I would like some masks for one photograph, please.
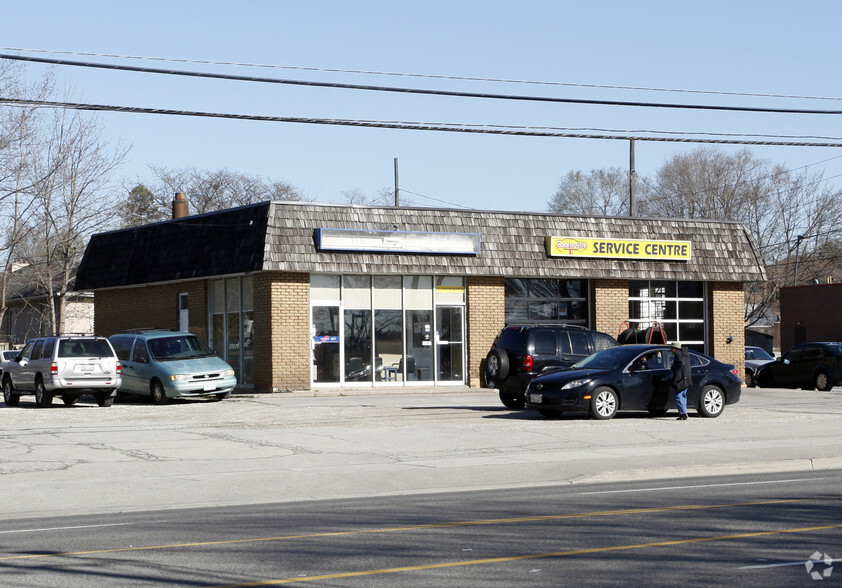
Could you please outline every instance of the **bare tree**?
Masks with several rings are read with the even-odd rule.
[[[33,107],[20,105],[0,107],[0,230],[3,236],[0,242],[0,260],[2,267],[0,274],[0,325],[6,316],[12,275],[21,256],[21,250],[27,239],[31,239],[31,219],[35,211],[35,202],[32,195],[33,181],[37,180],[37,171],[32,168],[32,157],[45,145],[39,134],[40,111]],[[0,60],[0,94],[13,97],[43,99],[49,96],[53,90],[53,80],[50,72],[37,82],[29,85],[25,84],[24,67],[14,62]],[[55,172],[55,168],[47,168],[42,172],[48,175]]]
[[[266,201],[288,200],[299,201],[305,200],[301,190],[281,180],[275,180],[222,169],[216,170],[203,170],[195,168],[172,169],[161,167],[149,166],[155,176],[152,182],[135,184],[124,202],[130,204],[134,214],[125,215],[122,222],[123,226],[134,226],[169,218],[173,196],[177,192],[185,193],[190,204],[191,213],[198,214]],[[141,201],[151,198],[153,205]]]
[[[560,182],[556,192],[548,203],[548,207],[550,211],[568,214],[613,216],[629,215],[629,173],[617,167],[613,168],[592,170],[588,176],[580,171],[569,171]]]
[[[34,150],[29,159],[31,193],[34,203],[30,224],[25,259],[35,269],[39,285],[47,297],[51,324],[55,332],[63,332],[67,295],[90,234],[115,226],[114,202],[110,198],[114,188],[111,182],[113,172],[123,162],[128,150],[120,145],[113,148],[103,137],[100,122],[75,111],[58,110],[43,121],[40,149]]]
[[[346,204],[372,206],[394,206],[394,188],[381,188],[375,196],[369,196],[357,187],[351,190],[342,191],[343,201]],[[401,204],[406,205],[410,205],[412,201],[402,198]]]

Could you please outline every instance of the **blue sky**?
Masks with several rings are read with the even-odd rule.
[[[842,98],[838,25],[842,18],[842,3],[829,1],[589,2],[538,1],[500,2],[288,1],[196,2],[150,0],[142,3],[49,1],[4,4],[0,33],[2,47],[321,68],[572,83]],[[417,205],[506,210],[543,211],[561,179],[568,171],[629,166],[629,141],[516,137],[105,113],[100,115],[107,137],[133,146],[120,174],[127,184],[152,178],[148,166],[222,168],[287,181],[318,202],[339,202],[344,191],[358,190],[370,195],[394,185],[394,157],[399,159],[401,190]],[[263,115],[624,130],[646,130],[842,137],[839,115],[756,114],[500,101],[274,85],[59,67],[56,71],[75,100],[102,104]],[[543,86],[175,63],[123,61],[128,64],[308,80],[463,91],[575,98],[842,110],[842,101],[655,92],[564,86]],[[759,157],[794,168],[824,171],[831,186],[842,185],[842,148],[747,147]],[[696,148],[695,144],[637,142],[637,173],[651,176],[672,154]],[[28,75],[36,79],[44,66],[28,65]],[[87,60],[95,58],[56,55],[61,58]],[[717,146],[730,152],[740,147]]]

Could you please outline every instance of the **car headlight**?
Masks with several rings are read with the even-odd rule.
[[[564,390],[581,387],[587,385],[591,380],[589,379],[579,379],[568,382],[560,388]]]
[[[235,374],[234,370],[232,369],[222,370],[221,374],[223,377],[234,376]]]
[[[192,378],[192,376],[187,374],[172,374],[174,375],[170,375],[169,379],[172,381],[190,381]]]

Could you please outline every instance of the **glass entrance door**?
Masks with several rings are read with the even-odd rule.
[[[436,306],[436,339],[437,369],[436,380],[442,382],[464,382],[465,371],[464,366],[464,310],[462,306]]]
[[[312,340],[313,368],[312,382],[323,383],[335,383],[340,381],[340,367],[339,306],[313,306],[312,311],[312,323],[313,327]]]

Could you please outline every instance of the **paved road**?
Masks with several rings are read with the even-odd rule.
[[[616,483],[564,485],[485,491],[229,506],[0,521],[0,573],[4,588],[187,586],[273,585],[366,587],[479,587],[486,588],[580,586],[803,586],[812,583],[811,573],[836,584],[842,559],[827,564],[824,557],[838,558],[842,503],[839,493],[842,470]]]
[[[38,410],[24,398],[19,408],[0,406],[0,491],[3,497],[0,518],[275,502],[435,492],[738,473],[824,470],[842,466],[842,388],[826,392],[747,389],[740,404],[728,406],[720,419],[692,418],[686,422],[624,413],[610,421],[592,421],[581,415],[547,421],[534,412],[512,412],[501,406],[494,391],[456,388],[391,394],[381,391],[342,396],[318,396],[303,393],[237,397],[218,403],[198,401],[156,406],[141,402],[117,403],[109,409],[83,403]]]

